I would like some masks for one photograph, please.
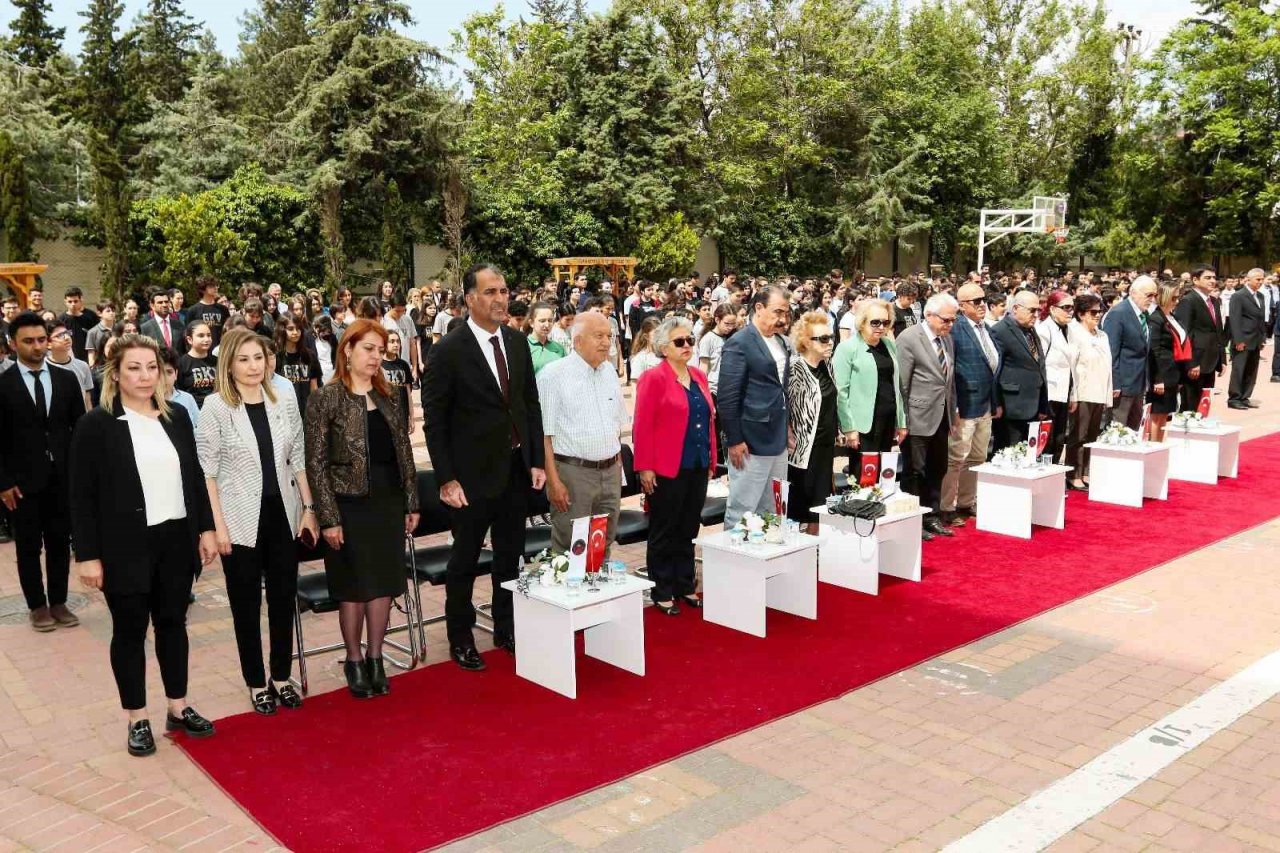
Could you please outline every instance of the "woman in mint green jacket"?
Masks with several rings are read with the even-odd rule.
[[[889,451],[895,443],[901,443],[907,433],[905,412],[901,395],[896,347],[892,338],[893,310],[889,302],[873,298],[861,304],[857,310],[854,335],[840,344],[834,353],[833,367],[837,389],[837,415],[848,448],[865,452]]]

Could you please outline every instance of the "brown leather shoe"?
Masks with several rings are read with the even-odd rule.
[[[57,624],[58,627],[74,627],[79,625],[80,621],[76,615],[64,604],[55,605],[50,608],[50,614]]]
[[[44,633],[54,631],[57,625],[48,607],[41,607],[34,610],[30,611],[29,616],[32,627],[35,631]]]

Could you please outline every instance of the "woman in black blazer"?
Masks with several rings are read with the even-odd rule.
[[[214,726],[187,704],[188,644],[185,620],[193,580],[216,555],[214,523],[189,417],[182,407],[168,405],[157,343],[139,334],[120,337],[105,367],[100,407],[80,417],[72,439],[70,467],[72,531],[79,578],[88,587],[102,590],[112,616],[111,665],[128,719],[128,749],[131,755],[151,755],[156,749],[146,712],[144,643],[149,623],[154,625],[156,654],[169,703],[165,729],[200,738],[214,734]]]
[[[1157,307],[1148,314],[1149,340],[1149,388],[1146,401],[1151,404],[1150,435],[1142,438],[1157,442],[1163,442],[1166,423],[1170,415],[1179,410],[1179,394],[1191,362],[1192,348],[1186,331],[1173,315],[1181,297],[1181,285],[1177,282],[1166,282],[1161,284],[1157,297]]]

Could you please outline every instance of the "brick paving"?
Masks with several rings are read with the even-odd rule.
[[[934,850],[962,836],[1280,646],[1280,586],[1274,582],[1274,557],[1280,544],[1278,519],[841,697],[451,845],[449,851],[711,851]],[[25,625],[25,613],[0,619],[0,850],[96,851],[274,849],[274,841],[163,738],[156,756],[140,761],[124,753],[124,726],[107,660],[109,618],[100,595],[73,583],[73,592],[84,596],[81,627],[38,636]],[[1280,850],[1280,697],[1256,708],[1053,845],[1051,850]],[[200,579],[190,616],[192,645],[191,702],[214,719],[247,710],[221,572],[215,565]],[[1214,400],[1224,419],[1245,426],[1244,439],[1280,429],[1280,387],[1267,383],[1257,393],[1263,409],[1228,413],[1221,395]],[[310,658],[311,691],[339,689],[343,683],[337,653]],[[12,544],[0,546],[0,597],[19,595]],[[309,645],[338,639],[332,615],[303,618]],[[428,628],[429,663],[446,658],[442,624]],[[153,719],[161,719],[158,670],[149,664]],[[442,590],[423,587],[428,612],[442,610]],[[643,545],[618,549],[633,566],[643,561]]]

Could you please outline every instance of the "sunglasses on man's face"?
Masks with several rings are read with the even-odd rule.
[[[809,339],[813,342],[821,344],[827,344],[832,342],[833,337],[830,333],[825,335],[813,336]]]
[[[675,337],[670,339],[669,343],[677,348],[692,347],[694,343],[694,339],[691,337],[685,337]]]

